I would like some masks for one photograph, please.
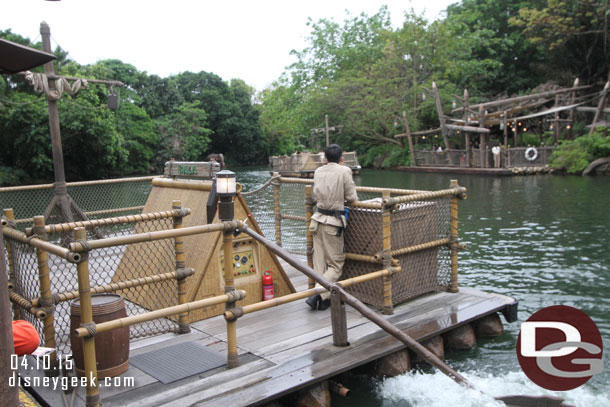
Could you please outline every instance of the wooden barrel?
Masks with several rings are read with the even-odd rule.
[[[129,326],[95,334],[95,344],[98,378],[112,377],[122,374],[128,369],[129,361]],[[121,318],[127,316],[125,304],[121,295],[115,294],[93,294],[91,297],[93,321],[99,323]],[[81,322],[80,318],[81,314],[80,299],[71,302],[71,328],[70,340],[75,368],[78,375],[84,376],[84,363],[82,339],[76,336],[76,328],[80,327]]]

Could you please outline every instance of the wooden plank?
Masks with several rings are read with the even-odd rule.
[[[316,331],[312,331],[304,335],[293,338],[288,343],[282,342],[276,343],[259,350],[260,355],[273,362],[278,364],[282,363],[300,353],[308,352],[321,347],[330,345],[332,332],[330,326]],[[357,323],[352,324],[348,321],[348,340],[351,342],[377,333],[385,335],[377,325],[363,318]],[[434,309],[430,311],[419,315],[412,315],[407,321],[417,321],[417,318],[422,319],[433,319],[440,311]],[[394,315],[386,319],[393,323],[399,325],[404,322],[405,317],[398,315]]]
[[[104,405],[108,407],[112,406],[139,407],[157,406],[163,403],[171,403],[182,396],[207,389],[213,392],[220,392],[224,383],[244,380],[243,385],[248,381],[244,378],[250,377],[249,373],[256,371],[261,371],[270,366],[270,363],[261,359],[257,359],[233,369],[222,371],[212,376],[197,379],[185,384],[180,382],[157,388],[153,386],[137,389],[124,397],[109,399],[103,399]],[[253,378],[253,380],[258,380],[258,378]],[[175,406],[180,404],[172,404]]]
[[[389,354],[405,347],[403,343],[393,338],[348,306],[346,311],[349,347],[333,347],[330,312],[311,311],[300,301],[245,316],[238,323],[238,341],[241,365],[228,371],[224,367],[165,386],[136,368],[130,368],[128,374],[136,377],[136,388],[118,389],[103,389],[102,400],[106,406],[191,405],[246,405],[263,403]],[[396,306],[394,314],[385,318],[417,340],[425,339],[482,316],[502,309],[514,302],[513,298],[497,294],[491,294],[461,287],[458,293],[439,292],[427,295]],[[169,335],[135,342],[132,354],[138,354],[193,339],[222,354],[226,352],[224,320],[221,316],[197,322],[192,333],[184,335]],[[210,335],[207,330],[215,331],[217,335]]]
[[[266,380],[262,380],[236,394],[230,394],[212,399],[215,405],[232,405],[242,403],[246,404],[266,402],[310,384],[330,377],[361,364],[367,363],[380,357],[405,347],[402,343],[382,332],[378,332],[371,337],[364,337],[360,339],[352,346],[345,348],[333,347],[337,351],[335,355],[331,352],[323,352],[325,356],[317,355],[315,350],[299,359],[303,361],[312,361],[312,366],[306,365],[291,372],[290,376],[291,388],[285,388],[286,378],[265,372]],[[418,325],[413,326],[406,332],[417,339],[423,339],[422,333],[427,331],[424,326],[434,321],[427,320]],[[366,355],[367,359],[361,358],[355,363],[355,355],[361,356]],[[481,300],[491,305],[494,301]],[[201,401],[193,405],[206,405]],[[299,383],[295,388],[294,383]],[[497,305],[501,301],[495,301]]]

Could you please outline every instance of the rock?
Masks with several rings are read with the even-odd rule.
[[[475,332],[471,324],[464,324],[444,334],[444,338],[447,349],[458,350],[466,350],[471,349],[476,346],[476,337]]]

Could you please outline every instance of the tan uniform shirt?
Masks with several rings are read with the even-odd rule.
[[[353,202],[358,200],[354,182],[352,178],[352,172],[350,168],[337,163],[329,162],[329,163],[317,169],[314,173],[314,177],[313,198],[319,208],[327,210],[344,211],[344,201]],[[343,223],[336,217],[315,212],[311,218],[320,223],[338,226],[345,226],[345,219],[343,219]]]

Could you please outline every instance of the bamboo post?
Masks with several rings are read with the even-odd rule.
[[[573,133],[573,129],[575,113],[576,108],[575,107],[571,109],[570,109],[569,113],[568,122],[568,128],[567,139],[572,139]],[[574,105],[575,103],[576,95],[576,91],[572,91],[570,97],[570,105]],[[573,87],[578,87],[579,83],[579,79],[577,77],[574,82]]]
[[[596,112],[590,130],[589,135],[593,133],[595,129],[595,125],[603,116],[604,111],[606,103],[606,99],[610,88],[610,81],[605,83],[605,85],[601,93],[600,98]]]
[[[464,131],[465,138],[466,160],[466,167],[472,167],[472,149],[470,135],[469,131]],[[466,88],[464,91],[464,100],[463,105],[464,111],[463,118],[465,126],[469,126],[470,122],[469,111],[469,94]]]
[[[458,197],[453,195],[450,199],[450,236],[451,258],[451,282],[449,291],[455,293],[459,291],[458,284]],[[458,181],[456,180],[450,180],[450,188],[459,188]]]
[[[513,133],[513,146],[516,147],[517,147],[518,135],[518,124],[517,120],[514,120],[513,123],[513,129],[512,127]]]
[[[10,369],[10,362],[11,356],[14,352],[9,296],[7,275],[5,267],[4,246],[2,228],[0,226],[0,405],[8,407],[15,407],[19,406],[19,402],[18,387],[10,385],[10,377],[16,377],[17,373]]]
[[[86,407],[97,407],[101,406],[98,388],[97,372],[94,336],[83,337],[84,369],[87,383],[86,388]],[[77,269],[81,314],[81,327],[93,329],[95,325],[93,321],[91,300],[90,283],[88,260],[88,251],[83,253],[81,262],[77,264]],[[75,241],[86,241],[86,229],[78,227],[74,231]]]
[[[560,129],[559,122],[560,124],[560,119],[559,112],[555,112],[554,117],[554,144],[556,145],[558,144]],[[555,107],[559,106],[560,100],[560,99],[559,95],[555,95],[555,103],[554,107]]]
[[[413,139],[410,128],[410,125],[407,118],[406,111],[403,111],[403,120],[405,128],[405,133],[407,137],[410,155],[411,157],[411,166],[417,166],[414,148]]]
[[[341,294],[333,286],[331,289],[331,321],[333,336],[333,344],[340,347],[349,346],[348,338],[346,312],[345,307],[341,299]]]
[[[508,148],[508,128],[507,123],[508,125],[507,118],[507,112],[505,111],[502,116],[503,133],[504,139],[504,146],[507,150]],[[504,150],[501,152],[504,153]],[[507,165],[503,165],[503,167],[505,166]]]
[[[50,271],[48,262],[49,256],[47,252],[40,248],[36,248],[36,253],[38,265],[40,290],[39,307],[43,309],[46,315],[43,319],[43,332],[45,347],[56,349],[54,322],[54,310],[55,308],[51,292]],[[34,216],[34,233],[42,240],[47,240],[47,236],[45,232],[45,220],[43,216]],[[56,351],[53,351],[50,356],[50,369],[44,372],[47,374],[58,375],[59,371],[57,364]]]
[[[446,151],[450,150],[450,145],[448,135],[448,130],[446,126],[446,121],[444,115],[440,98],[437,86],[434,81],[432,85],[433,91],[433,97],[434,97],[440,123],[442,136],[444,141]],[[452,164],[452,157],[453,156],[449,155],[450,164]]]
[[[235,290],[233,270],[233,234],[231,230],[223,232],[223,245],[224,267],[225,294],[231,293]],[[236,319],[235,318],[226,320],[227,332],[227,353],[227,368],[234,368],[238,366],[237,338],[236,333]],[[225,310],[229,310],[235,308],[235,301],[225,303]]]
[[[8,283],[10,284],[14,284],[15,278],[15,269],[14,254],[12,245],[9,239],[6,243],[6,248],[9,272]],[[2,210],[3,214],[9,222],[13,222],[15,221],[14,212],[12,208]],[[21,310],[17,307],[13,307],[13,317],[16,321],[22,319]],[[14,227],[9,223],[7,226],[10,227]]]
[[[311,185],[305,185],[305,195],[306,217],[306,244],[307,262],[309,267],[313,268],[313,235],[309,228],[311,223],[311,218],[313,214],[313,189]],[[308,288],[314,288],[315,282],[310,278],[308,278]]]
[[[481,132],[480,139],[480,168],[487,168],[486,143],[486,134]],[[485,113],[481,105],[479,108],[479,127],[484,129],[485,125]]]
[[[382,222],[383,252],[382,259],[384,268],[391,271],[391,211],[392,205],[388,205],[383,207],[382,212]],[[392,287],[392,275],[383,276],[383,308],[382,310],[383,314],[389,315],[393,314]],[[382,199],[390,199],[391,195],[389,191],[384,191],[382,194]]]
[[[177,236],[174,238],[175,256],[175,268],[176,272],[181,269],[185,269],[184,242],[184,236]],[[181,275],[177,280],[177,284],[178,304],[185,304],[187,301],[186,295],[187,297],[186,275]],[[186,312],[179,315],[179,322],[178,333],[182,334],[191,332],[188,319],[189,314]],[[183,216],[173,216],[173,229],[181,229],[183,226]],[[182,208],[180,200],[174,200],[172,203],[172,209],[181,212]]]
[[[281,239],[281,222],[280,199],[280,187],[281,183],[278,172],[273,172],[273,178],[271,184],[273,189],[274,203],[274,208],[275,230],[275,241],[278,246],[282,246]]]

